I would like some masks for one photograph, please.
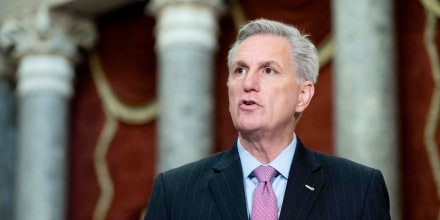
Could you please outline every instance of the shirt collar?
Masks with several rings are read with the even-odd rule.
[[[292,141],[273,161],[268,164],[277,170],[284,178],[288,179],[290,169],[293,159],[296,147],[297,142],[297,138],[294,133],[294,137]],[[249,176],[255,168],[263,164],[255,158],[246,150],[244,148],[241,144],[240,139],[237,139],[237,145],[238,151],[241,162],[243,174],[246,179]]]

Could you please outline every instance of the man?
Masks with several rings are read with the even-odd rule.
[[[229,109],[234,125],[238,131],[238,138],[229,151],[219,153],[208,158],[159,174],[156,178],[150,203],[145,220],[183,219],[187,220],[242,219],[327,219],[331,220],[350,219],[390,219],[388,194],[383,177],[380,171],[340,158],[312,151],[304,147],[294,131],[302,112],[306,109],[312,99],[319,68],[316,47],[294,27],[270,20],[260,19],[249,23],[240,30],[236,40],[229,52],[228,58],[229,76],[227,84],[229,95]]]

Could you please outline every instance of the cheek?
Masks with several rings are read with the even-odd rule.
[[[230,100],[231,100],[238,95],[239,90],[240,91],[238,86],[237,83],[228,83],[227,87],[228,89],[228,95]]]
[[[285,88],[280,90],[279,94],[277,94],[280,100],[279,101],[281,102],[280,105],[283,105],[284,108],[294,111],[295,109],[298,98],[298,94],[296,90],[297,89],[292,89],[292,87],[288,88]]]
[[[228,92],[229,106],[229,110],[232,114],[235,105],[236,101],[235,102],[237,95],[235,94],[237,94],[235,90],[234,91],[234,87],[231,87],[228,83]]]
[[[233,98],[234,100],[235,95],[234,91],[229,87],[228,88],[228,92],[229,104],[231,105],[233,102]]]

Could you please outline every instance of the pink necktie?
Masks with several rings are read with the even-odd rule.
[[[258,166],[253,172],[259,182],[255,190],[254,194],[253,203],[252,207],[251,220],[274,220],[278,219],[278,214],[277,201],[271,183],[272,178],[278,173],[273,167],[269,166]]]

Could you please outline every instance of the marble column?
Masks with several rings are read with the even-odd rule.
[[[381,170],[384,176],[389,192],[391,203],[391,211],[392,219],[401,219],[400,209],[399,172],[398,131],[396,110],[397,106],[396,86],[393,0],[333,0],[334,30],[336,49],[334,68],[335,103],[334,107],[335,121],[335,146],[337,154]]]
[[[213,138],[213,93],[214,55],[217,45],[217,34],[218,30],[217,17],[224,7],[221,0],[153,0],[147,9],[157,17],[156,34],[156,46],[158,61],[158,89],[160,109],[160,114],[158,124],[158,171],[166,170],[199,159],[208,155],[212,152]]]
[[[7,73],[6,62],[1,51],[0,52],[0,219],[13,219],[14,188],[14,170],[16,150],[15,152],[15,142],[16,128],[15,100],[12,76]]]
[[[17,168],[15,210],[15,219],[56,220],[66,219],[67,171],[68,162],[67,151],[69,100],[73,93],[72,82],[74,75],[74,63],[78,56],[77,47],[89,48],[93,43],[95,33],[92,24],[80,18],[69,16],[65,14],[53,12],[46,8],[41,8],[30,14],[7,21],[0,31],[3,37],[2,46],[12,51],[10,56],[17,60],[18,131]]]

